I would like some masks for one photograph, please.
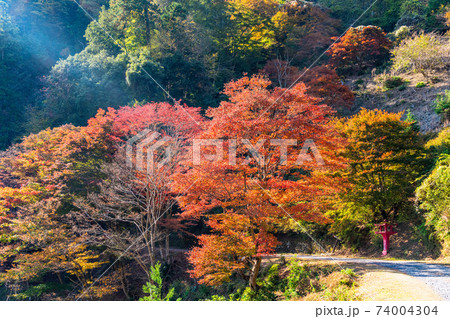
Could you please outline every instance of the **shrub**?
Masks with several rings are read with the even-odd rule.
[[[211,298],[206,301],[227,301],[227,300],[224,296],[214,295],[212,296],[211,297]]]
[[[384,87],[388,89],[392,89],[400,86],[404,84],[405,82],[401,77],[397,76],[391,76],[393,77],[389,77],[384,80]]]
[[[446,119],[450,118],[450,91],[446,90],[444,94],[439,94],[434,102],[433,106],[436,113],[439,114],[443,115],[444,119]]]
[[[431,226],[436,236],[441,242],[443,245],[443,254],[446,255],[450,254],[450,179],[450,155],[444,155],[432,172],[424,181],[418,189],[416,193],[419,200],[421,202],[420,207],[425,210],[425,216],[427,225]]]
[[[412,32],[413,32],[411,27],[407,26],[401,26],[393,32],[389,34],[389,38],[393,40],[395,44],[399,44],[400,43],[407,38],[410,37]]]
[[[158,262],[155,266],[150,268],[150,272],[151,282],[147,282],[143,287],[143,292],[149,295],[143,297],[138,300],[142,301],[168,301],[174,296],[175,290],[174,288],[171,288],[165,297],[162,296],[162,280],[160,268],[161,268],[161,264]]]
[[[419,82],[416,84],[416,88],[422,88],[426,86],[426,83],[422,81],[420,82]]]
[[[332,290],[328,290],[324,292],[323,297],[326,301],[353,301],[360,300],[360,296],[359,298],[352,290],[345,286],[340,286],[336,289]]]
[[[381,65],[389,56],[389,51],[392,43],[386,36],[382,29],[376,26],[363,26],[355,28],[350,28],[344,36],[331,47],[327,54],[331,56],[330,63],[332,66],[336,67],[339,72],[344,73],[359,73],[362,71]]]
[[[324,300],[331,301],[343,301],[356,300],[361,299],[356,295],[356,291],[353,289],[355,285],[355,281],[357,277],[352,269],[347,268],[340,271],[334,271],[327,275],[320,278],[319,282],[321,285],[321,290],[307,295],[303,300],[316,301]]]
[[[282,285],[282,280],[279,273],[279,266],[278,264],[274,264],[269,268],[265,281],[265,285],[271,289],[273,291],[279,290]]]
[[[295,299],[306,295],[310,293],[314,293],[322,290],[318,279],[322,276],[326,276],[336,270],[334,267],[319,267],[308,265],[301,264],[298,260],[292,259],[289,262],[288,267],[289,273],[284,282],[284,295],[287,300]]]
[[[440,70],[450,65],[450,60],[449,56],[450,52],[450,46],[447,40],[435,34],[427,34],[421,33],[414,36],[403,41],[398,47],[393,50],[393,69],[397,71],[411,71],[420,73],[429,79],[433,71]]]
[[[270,290],[268,287],[262,286],[259,290],[255,291],[250,288],[251,287],[246,287],[241,296],[238,300],[241,301],[275,301],[276,299],[276,295],[275,297],[274,291]]]
[[[249,286],[243,289],[239,289],[234,293],[230,294],[229,300],[236,301],[273,301],[277,300],[275,293],[280,290],[283,290],[283,286],[285,282],[281,279],[279,272],[279,265],[274,263],[267,271],[265,275],[263,280],[258,281],[258,290],[252,290]]]
[[[353,284],[356,277],[356,275],[353,269],[349,268],[346,268],[341,270],[341,274],[345,275],[346,277],[341,280],[340,283],[341,284],[347,285],[349,286]]]
[[[447,127],[441,131],[437,137],[430,141],[426,144],[426,148],[438,156],[441,154],[450,154],[450,127]]]

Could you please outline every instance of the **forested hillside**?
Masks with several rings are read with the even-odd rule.
[[[323,0],[311,1],[291,0],[0,0],[0,299],[31,300],[239,300],[358,299],[352,289],[356,280],[353,271],[309,266],[283,260],[270,266],[266,258],[279,252],[295,253],[338,252],[370,255],[381,247],[380,237],[374,234],[374,225],[385,221],[400,226],[399,238],[414,248],[402,250],[399,258],[444,258],[450,254],[450,129],[450,3],[446,0]],[[318,279],[337,278],[338,286],[319,284]]]

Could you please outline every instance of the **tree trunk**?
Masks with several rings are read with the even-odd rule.
[[[145,35],[146,39],[146,43],[149,47],[150,45],[150,22],[149,18],[148,11],[149,10],[147,1],[145,1],[144,8],[144,14],[146,33]]]
[[[122,264],[120,267],[120,273],[121,287],[124,294],[127,299],[127,300],[131,300],[128,290],[127,280],[126,278],[126,274],[124,269],[124,265]]]
[[[56,274],[59,282],[62,286],[63,282],[62,277],[60,272],[57,272]]]
[[[169,234],[166,234],[165,243],[165,257],[168,262],[169,260],[170,247]]]
[[[149,251],[150,263],[153,268],[155,265],[155,245],[153,233],[153,229],[151,229],[150,230],[150,253]],[[150,227],[152,228],[152,226]]]
[[[258,289],[257,280],[258,275],[260,270],[262,258],[261,257],[257,257],[254,263],[251,273],[249,282],[250,288],[254,291],[256,291]]]
[[[160,243],[159,246],[159,250],[160,256],[162,260],[165,260],[165,257],[162,243]]]

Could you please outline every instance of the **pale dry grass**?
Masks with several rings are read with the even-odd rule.
[[[363,300],[369,301],[437,301],[444,300],[427,285],[418,279],[396,271],[385,269],[379,269],[372,271],[367,271],[360,277],[358,291]]]
[[[401,272],[376,265],[370,264],[353,264],[349,263],[344,266],[354,269],[356,274],[359,276],[357,290],[356,294],[363,300],[368,301],[439,301],[443,300],[435,291],[421,280],[405,274]]]
[[[341,262],[337,263],[333,261],[308,261],[309,264],[326,265],[339,265],[343,268],[352,268],[358,276],[356,280],[355,287],[351,289],[353,295],[357,296],[357,299],[367,301],[439,301],[443,300],[434,290],[422,281],[418,279],[395,270],[390,269],[376,265],[370,264],[360,264]],[[313,298],[308,298],[312,300],[318,300]]]

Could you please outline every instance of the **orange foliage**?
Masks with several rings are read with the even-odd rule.
[[[292,60],[297,65],[308,65],[314,61],[332,42],[331,38],[339,33],[340,21],[331,17],[327,11],[320,7],[309,2],[297,1],[287,1],[281,8],[277,17],[279,21],[277,22],[278,28],[277,39],[278,43],[285,43],[285,51],[283,56]]]
[[[271,60],[267,62],[264,68],[261,72],[269,77],[273,84],[279,87],[286,88],[290,87],[301,75],[299,68],[291,65],[289,62],[277,59]]]
[[[374,26],[363,26],[349,29],[343,37],[331,47],[327,54],[331,56],[330,60],[330,64],[341,72],[346,73],[358,73],[368,68],[375,67],[383,63],[385,59],[389,57],[389,51],[392,45],[391,41],[387,39],[386,35],[381,28]]]
[[[306,69],[301,72],[298,68],[290,65],[287,61],[282,61],[277,59],[269,61],[261,72],[267,75],[274,84],[283,87],[289,87],[298,80],[305,83],[308,88],[306,93],[314,97],[322,99],[322,103],[326,104],[338,110],[348,109],[353,105],[355,97],[350,88],[343,84],[340,78],[334,69],[326,66],[318,66],[308,70]]]
[[[189,164],[190,169],[176,177],[173,187],[180,193],[186,193],[178,199],[187,217],[209,216],[208,224],[213,230],[213,234],[199,237],[201,246],[190,253],[189,258],[194,267],[192,274],[203,283],[216,284],[227,280],[232,272],[249,272],[253,289],[262,254],[272,253],[278,242],[272,234],[276,227],[291,222],[291,218],[304,221],[323,223],[329,222],[318,207],[326,202],[318,200],[333,191],[338,183],[332,184],[325,173],[341,167],[341,161],[333,155],[338,143],[334,129],[328,124],[332,109],[306,94],[306,87],[301,83],[288,91],[278,88],[269,91],[270,81],[260,76],[246,77],[228,84],[225,89],[228,100],[215,109],[209,109],[207,115],[213,119],[197,139],[222,139],[227,150],[232,140],[236,139],[236,166],[228,161],[234,157],[229,153],[222,159],[210,162],[203,156],[201,166]],[[311,153],[310,161],[297,162],[303,143],[309,139],[313,140],[325,161],[324,167]],[[274,146],[269,140],[282,140],[295,139],[299,145],[289,147],[286,162],[281,157],[280,146]],[[259,157],[251,156],[248,143],[255,146],[260,142]],[[213,149],[205,147],[203,155],[215,153]]]
[[[353,93],[348,86],[344,85],[335,70],[326,66],[317,66],[306,72],[302,78],[302,80],[308,87],[307,93],[312,96],[322,99],[322,103],[326,104],[338,110],[348,109],[353,105],[355,98]]]
[[[106,111],[100,110],[95,118],[89,120],[88,129],[110,126],[109,136],[116,141],[136,135],[141,131],[148,128],[152,128],[157,129],[163,125],[177,128],[184,135],[188,135],[195,134],[201,128],[199,125],[203,120],[200,114],[201,109],[178,105],[174,106],[168,103],[151,103],[140,106],[127,106],[117,109],[110,108]]]
[[[46,272],[76,271],[69,265],[64,261],[71,258],[70,244],[82,244],[90,239],[77,236],[71,227],[79,227],[67,215],[73,208],[73,197],[81,198],[94,190],[100,181],[105,177],[99,168],[106,162],[110,162],[123,145],[126,139],[144,129],[152,127],[169,129],[174,126],[183,134],[184,138],[199,131],[199,126],[192,119],[202,122],[198,109],[178,106],[172,106],[167,103],[160,103],[134,107],[124,107],[119,109],[99,110],[97,116],[90,119],[87,127],[77,127],[67,125],[33,134],[25,138],[23,142],[17,145],[15,152],[0,156],[0,173],[2,177],[0,188],[0,223],[7,223],[8,228],[2,227],[2,233],[6,236],[11,236],[11,245],[0,250],[1,255],[5,254],[13,264],[4,277],[10,280],[27,280]],[[84,266],[77,270],[77,276],[85,279],[84,272],[97,268],[100,264],[95,256],[88,268]],[[87,246],[78,252],[79,256],[91,256],[91,252],[85,251]],[[174,225],[169,221],[164,221],[166,225]]]

